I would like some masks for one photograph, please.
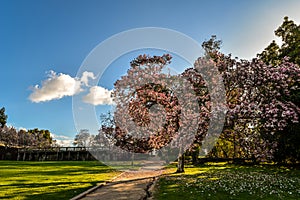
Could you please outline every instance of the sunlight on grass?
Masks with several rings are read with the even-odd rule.
[[[217,164],[210,163],[199,167],[187,166],[184,174],[174,174],[175,167],[173,171],[169,169],[170,173],[163,177],[159,180],[155,194],[156,199],[220,199],[290,199],[288,200],[300,199],[300,174],[299,170],[275,167],[273,166],[239,166],[216,163]]]
[[[68,199],[102,182],[109,180],[120,173],[98,162],[22,162],[0,161],[0,199],[45,199]]]

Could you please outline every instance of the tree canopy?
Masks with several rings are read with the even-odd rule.
[[[5,114],[5,109],[3,106],[0,110],[0,120],[1,128],[4,128],[5,124],[6,126],[8,116]]]
[[[265,63],[269,64],[276,65],[280,64],[285,57],[288,57],[290,62],[294,63],[300,66],[300,25],[295,24],[293,20],[291,20],[286,16],[283,21],[282,25],[275,30],[275,34],[276,36],[281,38],[282,43],[280,47],[274,40],[273,40],[270,45],[266,47],[262,53],[258,54],[258,58],[262,59]]]
[[[54,142],[51,135],[49,130],[41,130],[37,128],[29,130],[28,131],[23,129],[19,130],[18,130],[13,127],[9,127],[5,126],[2,128],[0,128],[0,143],[4,144],[4,145],[9,147],[30,148],[49,148]]]

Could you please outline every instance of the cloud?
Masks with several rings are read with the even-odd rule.
[[[71,77],[70,75],[61,73],[57,73],[51,70],[48,75],[48,79],[42,81],[41,86],[37,85],[33,87],[33,91],[30,95],[29,98],[31,101],[36,103],[60,99],[66,96],[73,96],[82,92],[89,87],[89,92],[87,95],[83,96],[82,100],[86,103],[94,105],[109,105],[113,104],[111,96],[111,91],[102,87],[98,86],[90,86],[88,81],[96,79],[96,77],[93,72],[89,72],[87,71],[83,72],[81,78],[75,77]]]
[[[95,75],[91,72],[86,72],[88,71],[83,72],[82,76],[81,78],[73,77],[69,76],[71,75],[61,73],[57,74],[56,72],[52,71],[51,70],[48,74],[48,79],[43,81],[42,80],[41,86],[37,85],[33,87],[33,91],[30,95],[29,98],[31,101],[36,103],[48,101],[56,99],[60,99],[66,96],[72,96],[79,93],[83,91],[82,85],[83,86],[89,86],[88,81],[89,83],[89,79],[96,79]]]
[[[18,127],[17,130],[18,130],[21,131],[19,130],[28,131],[28,129],[23,127]]]
[[[88,84],[89,78],[94,79],[96,78],[94,74],[92,72],[88,72],[86,71],[84,72],[83,73],[81,78],[81,82],[86,86],[90,86]]]
[[[57,135],[53,133],[50,133],[50,136],[54,139],[61,139],[66,140],[70,139],[70,137],[62,135]]]
[[[51,133],[50,132],[51,137],[55,140],[56,140],[56,144],[60,146],[65,147],[73,146],[73,141],[75,141],[70,138],[70,137],[62,135],[58,135]]]
[[[81,86],[81,81],[76,78],[74,78],[66,74],[61,73],[57,74],[56,72],[52,71],[50,71],[48,75],[48,79],[42,82],[41,87],[38,85],[34,86],[33,93],[28,97],[31,101],[36,103],[53,100],[54,99],[60,99],[64,97],[65,96],[72,96],[82,91]]]
[[[73,146],[73,140],[56,140],[56,144],[61,147],[68,147]]]
[[[113,103],[111,96],[111,93],[112,91],[99,86],[95,86],[91,87],[88,94],[82,98],[85,103],[88,103],[96,106],[97,105],[112,105]]]

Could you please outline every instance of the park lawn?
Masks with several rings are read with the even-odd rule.
[[[33,200],[64,199],[69,199],[94,186],[102,182],[107,181],[121,173],[113,169],[96,161],[68,161],[48,162],[44,162],[0,161],[0,199],[11,199],[20,200],[24,199]]]
[[[168,169],[169,174],[160,178],[156,186],[154,195],[156,200],[167,200],[172,199],[193,200],[210,199],[214,200],[233,199],[237,200],[252,199],[265,199],[274,200],[278,199],[291,200],[300,199],[300,170],[271,166],[241,166],[231,165],[224,163],[212,163],[196,167],[192,166],[185,167],[185,173],[181,174],[175,174],[175,167]]]

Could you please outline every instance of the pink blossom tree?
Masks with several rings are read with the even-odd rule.
[[[229,56],[213,51],[212,59],[200,58],[196,61],[194,67],[186,70],[175,78],[169,74],[161,73],[164,67],[171,62],[171,55],[153,56],[142,55],[131,62],[131,67],[126,75],[119,80],[115,82],[113,96],[116,107],[111,125],[102,125],[101,129],[115,145],[127,151],[138,153],[145,153],[162,148],[170,144],[176,146],[184,144],[180,150],[203,148],[203,140],[207,135],[207,131],[210,127],[210,121],[217,121],[221,113],[228,109],[222,135],[223,138],[233,138],[234,150],[234,158],[238,156],[250,157],[255,161],[269,160],[273,158],[277,143],[272,138],[275,132],[282,130],[289,124],[298,124],[300,108],[288,99],[294,91],[299,89],[300,71],[298,66],[284,59],[279,66],[268,65],[261,61],[256,59],[250,61],[233,59]],[[221,75],[226,94],[222,97],[219,87],[209,88],[206,77],[210,77],[210,82],[220,81],[215,78],[212,66],[216,66]],[[187,134],[196,130],[196,134],[188,135],[193,142],[193,146],[183,146],[191,143],[182,143],[182,133]],[[214,103],[213,99],[226,98],[226,105],[219,105],[216,110],[211,110]],[[178,171],[183,172],[184,151],[179,151],[178,163]],[[195,95],[197,105],[187,101],[180,101],[183,97],[177,96],[178,92],[184,94],[184,99],[188,99]],[[188,82],[189,92],[184,91],[188,87],[182,87],[184,80]],[[199,66],[206,66],[206,69],[199,69]],[[192,118],[196,119],[190,123]],[[179,76],[182,82],[178,81]]]
[[[222,72],[227,93],[228,111],[224,132],[234,134],[237,138],[238,147],[245,152],[255,160],[265,160],[272,159],[274,154],[274,150],[277,144],[272,138],[276,131],[282,130],[289,124],[298,124],[300,108],[292,102],[289,97],[293,91],[299,90],[300,71],[297,65],[284,60],[278,66],[268,65],[261,61],[256,59],[251,61],[243,60],[239,61],[223,54],[217,53],[215,58],[218,68]]]

